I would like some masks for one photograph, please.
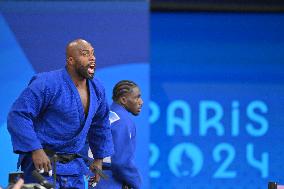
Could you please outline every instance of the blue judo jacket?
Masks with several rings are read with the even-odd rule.
[[[89,87],[90,98],[89,113],[85,115],[84,110],[79,93],[70,76],[65,68],[55,71],[42,73],[38,74],[32,78],[28,86],[14,103],[8,115],[7,127],[11,135],[12,143],[14,152],[20,154],[19,161],[30,155],[31,151],[43,148],[47,148],[60,153],[79,153],[83,154],[88,152],[83,152],[87,136],[90,147],[95,158],[103,158],[112,155],[113,151],[113,146],[109,120],[109,108],[106,101],[104,88],[98,80],[94,79],[87,82]],[[78,158],[66,164],[57,163],[57,174],[64,175],[81,175],[85,173],[87,168],[82,158]]]
[[[135,124],[131,118],[131,114],[122,106],[114,102],[113,103],[110,108],[111,110],[110,114],[111,130],[113,141],[115,153],[111,157],[111,171],[104,171],[111,177],[107,180],[101,180],[95,188],[98,189],[121,189],[123,183],[133,188],[137,189],[141,187],[141,177],[139,172],[134,162],[134,156],[136,145],[136,128]]]

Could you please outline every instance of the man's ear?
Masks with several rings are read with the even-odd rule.
[[[127,100],[125,96],[121,96],[123,97],[119,97],[121,98],[119,99],[121,104],[124,105],[126,104]]]
[[[74,63],[74,58],[70,56],[70,57],[67,58],[67,61],[69,65],[73,65]]]

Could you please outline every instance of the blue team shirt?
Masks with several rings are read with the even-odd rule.
[[[136,145],[136,127],[134,122],[132,121],[131,116],[132,116],[125,108],[118,104],[114,102],[110,107],[111,111],[110,114],[111,130],[112,134],[115,153],[111,157],[111,174],[107,170],[106,173],[110,176],[110,180],[101,180],[95,188],[98,189],[121,189],[122,184],[126,184],[132,188],[136,189],[141,187],[141,177],[139,172],[134,162],[134,156]]]

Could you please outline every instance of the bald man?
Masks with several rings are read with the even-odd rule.
[[[109,107],[106,101],[104,88],[98,80],[94,78],[96,63],[94,49],[90,43],[82,39],[77,39],[68,44],[66,50],[66,66],[62,69],[35,75],[30,81],[27,87],[13,104],[8,116],[7,126],[11,136],[14,152],[20,154],[18,164],[24,172],[24,177],[25,183],[33,183],[37,181],[32,177],[32,171],[36,170],[43,174],[48,181],[56,185],[56,188],[85,188],[83,176],[88,170],[81,154],[87,154],[86,138],[94,157],[94,161],[90,167],[93,170],[95,166],[101,169],[102,165],[102,159],[113,154],[113,147],[112,138],[108,116],[109,112]],[[99,175],[96,175],[96,181],[99,181]]]

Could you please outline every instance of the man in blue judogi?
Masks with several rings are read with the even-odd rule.
[[[105,163],[103,168],[110,171],[104,171],[111,177],[107,180],[103,180],[97,184],[96,189],[107,189],[136,188],[134,189],[140,188],[141,184],[141,177],[139,173],[137,168],[134,163],[134,155],[136,144],[136,127],[134,123],[131,118],[131,114],[136,116],[140,113],[143,103],[139,87],[132,81],[126,80],[122,80],[116,84],[113,90],[113,102],[110,108],[111,109],[110,114],[111,130],[112,134],[115,153],[111,158],[111,164]]]
[[[11,136],[14,152],[20,154],[18,164],[24,172],[24,177],[25,183],[32,183],[36,180],[30,175],[33,170],[44,172],[47,180],[56,184],[56,188],[84,188],[84,181],[83,176],[86,172],[86,165],[82,156],[86,155],[88,149],[85,149],[87,139],[95,160],[90,167],[93,172],[95,167],[102,169],[102,159],[113,154],[113,144],[109,121],[109,108],[105,96],[105,90],[101,84],[97,79],[93,79],[96,65],[96,61],[94,53],[94,49],[90,43],[82,39],[78,39],[69,43],[66,49],[66,56],[67,62],[65,68],[59,70],[38,74],[32,78],[29,84],[14,103],[9,113],[7,125]],[[46,173],[52,174],[50,170],[53,170],[53,176],[49,177]],[[95,176],[97,182],[100,178],[97,173]]]

